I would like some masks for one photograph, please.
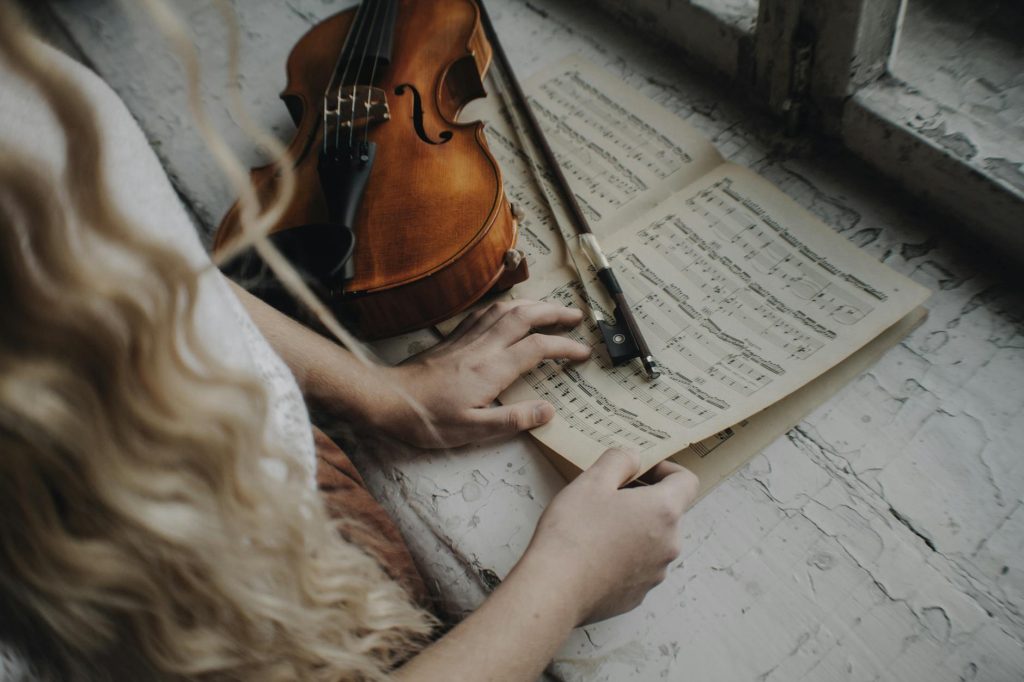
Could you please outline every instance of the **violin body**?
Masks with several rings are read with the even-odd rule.
[[[485,95],[482,80],[492,56],[474,0],[398,0],[391,60],[377,73],[372,86],[387,99],[383,119],[352,134],[366,135],[375,148],[374,160],[355,216],[351,279],[319,288],[334,313],[358,335],[371,340],[431,325],[463,310],[491,290],[506,288],[527,277],[525,265],[512,256],[518,225],[503,191],[501,172],[485,141],[483,122],[458,123],[458,114],[467,102]],[[281,163],[292,163],[298,188],[271,234],[300,226],[328,222],[329,187],[318,172],[318,158],[324,145],[325,126],[324,90],[335,76],[340,51],[357,15],[354,9],[337,14],[312,28],[294,47],[287,62],[288,85],[281,96],[298,128],[283,160],[251,171],[251,178],[264,204],[276,193]],[[215,237],[214,250],[222,248],[240,231],[237,203],[225,216]]]

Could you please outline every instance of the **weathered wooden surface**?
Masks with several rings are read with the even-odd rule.
[[[844,109],[843,140],[853,151],[900,181],[925,200],[939,205],[960,217],[979,235],[987,235],[1021,260],[1024,254],[1024,7],[1019,1],[999,0],[979,4],[948,0],[909,0],[897,48],[890,64],[891,77],[886,77],[855,95]]]
[[[1024,6],[1017,0],[991,0],[982,4],[953,0],[662,0],[596,0],[630,30],[642,30],[675,46],[689,62],[711,68],[750,93],[748,97],[789,120],[791,128],[818,130],[841,139],[850,150],[929,204],[941,207],[966,224],[972,237],[989,239],[1018,260],[1024,260],[1024,52]]]
[[[857,88],[876,79],[885,72],[897,30],[897,17],[905,0],[820,0],[813,2],[798,0],[760,0],[755,43],[755,84],[772,110],[784,116],[789,115],[793,108],[812,104],[818,119],[817,126],[834,133],[839,132],[838,123],[847,99]]]
[[[681,70],[672,56],[596,14],[581,0],[535,3],[493,0],[490,9],[522,76],[575,51],[604,66],[707,133],[729,158],[755,169],[868,252],[935,290],[929,320],[882,361],[692,509],[685,525],[685,551],[668,578],[633,614],[575,632],[552,671],[565,680],[1018,680],[1024,678],[1024,302],[1015,273],[996,272],[946,236],[942,216],[925,212],[852,159],[783,144],[775,128],[729,99],[715,84]],[[525,438],[443,454],[392,452],[375,460],[362,453],[369,480],[402,523],[440,591],[458,609],[471,609],[524,550],[537,517],[561,483]],[[152,141],[206,235],[233,198],[195,133],[184,105],[182,78],[153,31],[125,18],[112,0],[84,0],[54,5],[73,39],[96,68],[121,94]],[[319,0],[236,1],[243,33],[243,95],[260,121],[286,136],[287,114],[277,101],[287,49],[309,25],[342,5]],[[182,2],[204,56],[205,100],[219,122],[229,123],[222,91],[224,28],[204,1]],[[260,158],[236,132],[228,133],[248,164]],[[393,343],[397,355],[424,341],[418,338]]]
[[[1011,0],[996,0],[979,5],[950,0],[909,0],[898,49],[891,64],[892,73],[943,106],[968,114],[987,129],[985,137],[1001,133],[1002,146],[997,142],[992,149],[976,149],[982,142],[971,141],[970,134],[963,135],[959,145],[953,137],[945,141],[956,153],[966,156],[980,154],[982,158],[1009,154],[1008,165],[1016,167],[1018,173],[1009,175],[1019,188],[1024,192],[1024,172],[1019,168],[1024,159],[1024,6]]]
[[[595,0],[598,4],[630,30],[641,31],[675,45],[690,57],[705,64],[730,79],[736,79],[747,66],[758,10],[758,0],[694,0],[671,2],[663,0]]]

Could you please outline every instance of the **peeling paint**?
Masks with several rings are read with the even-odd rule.
[[[959,131],[946,134],[946,125],[944,121],[937,126],[929,128],[921,128],[917,131],[927,138],[935,140],[938,144],[962,159],[969,160],[974,158],[978,154],[978,149],[968,136]]]
[[[1000,157],[996,158],[992,157],[988,157],[983,160],[982,164],[984,168],[990,172],[996,177],[1023,192],[1024,192],[1024,162],[1016,162]]]
[[[618,74],[711,137],[729,159],[758,170],[835,230],[934,290],[925,324],[866,373],[689,511],[683,530],[683,552],[667,578],[636,612],[573,632],[550,671],[559,680],[710,680],[952,679],[1017,680],[1024,676],[1024,431],[1024,300],[1019,287],[982,264],[967,262],[913,199],[893,191],[857,162],[798,145],[780,145],[777,130],[714,82],[681,67],[678,56],[591,11],[583,0],[508,1],[492,7],[513,61],[525,73],[575,50]],[[507,575],[529,541],[531,527],[563,482],[525,438],[450,452],[415,453],[395,446],[352,453],[370,487],[395,517],[429,579],[452,614],[467,614]],[[188,115],[170,105],[182,93],[167,91],[177,74],[152,38],[127,47],[120,36],[131,33],[115,16],[112,2],[93,0],[88,13],[57,7],[100,71],[118,89],[154,143],[176,186],[208,229],[232,198],[189,129]],[[958,117],[911,86],[890,82],[871,96],[913,112],[906,126],[928,131],[958,149],[1011,186],[1020,188],[1019,144],[992,149],[970,122],[1007,115],[1020,91],[1005,78],[984,74],[967,83],[971,116]],[[243,55],[244,94],[264,124],[290,130],[275,96],[283,83],[283,56],[309,22],[339,8],[316,0],[289,0],[289,4],[236,1],[243,31],[260,50]],[[671,13],[687,36],[699,33],[723,71],[737,68],[737,48],[757,12],[753,0],[635,1]],[[724,39],[700,18],[734,11],[738,16]],[[201,48],[219,45],[213,21],[196,29]],[[231,123],[212,91],[208,95],[218,122]],[[427,334],[402,346],[408,353],[432,342]],[[896,132],[878,148],[903,146]],[[936,80],[961,76],[936,70]],[[207,73],[217,83],[217,65]]]

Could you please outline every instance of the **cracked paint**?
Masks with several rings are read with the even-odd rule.
[[[560,680],[748,680],[921,679],[1010,680],[1024,677],[1024,300],[1017,283],[963,256],[919,205],[846,158],[788,142],[762,117],[707,78],[690,72],[656,40],[640,40],[578,0],[508,1],[491,6],[494,19],[521,76],[575,51],[611,70],[715,140],[726,158],[755,169],[868,253],[934,290],[925,324],[883,359],[689,511],[683,530],[683,554],[638,611],[575,631],[548,672]],[[440,599],[453,615],[473,609],[515,565],[541,512],[563,483],[527,439],[421,454],[393,446],[351,452],[373,491],[396,519]],[[125,45],[129,29],[112,0],[93,0],[89,12],[76,12],[70,2],[56,6],[70,33],[127,103],[156,148],[176,187],[207,234],[234,197],[191,130],[175,68],[153,33],[141,33],[138,45]],[[339,8],[317,0],[235,2],[246,43],[260,47],[243,54],[243,95],[262,124],[282,132],[291,128],[275,94],[284,86],[283,62],[291,43],[314,21]],[[907,125],[934,133],[1015,187],[1020,180],[1019,148],[991,149],[945,110],[893,84],[877,96],[914,109]],[[690,32],[701,32],[700,13],[736,11],[735,34],[705,36],[724,70],[757,7],[751,0],[704,0],[670,3]],[[970,83],[972,116],[999,116],[1000,97],[1018,95],[998,73]],[[221,44],[216,22],[196,6],[197,40],[207,57]],[[214,89],[224,65],[211,63],[206,95],[216,122],[230,129],[226,106]],[[395,359],[432,343],[426,335],[403,341]],[[260,160],[241,137],[230,138],[249,164]]]

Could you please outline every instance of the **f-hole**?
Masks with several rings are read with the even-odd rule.
[[[438,145],[443,144],[451,140],[454,134],[451,131],[445,130],[439,133],[439,141],[432,140],[427,134],[423,125],[423,111],[420,94],[414,85],[406,83],[396,86],[395,90],[395,94],[399,96],[403,95],[407,89],[411,91],[414,99],[413,106],[413,124],[418,137],[425,142],[432,145]]]

